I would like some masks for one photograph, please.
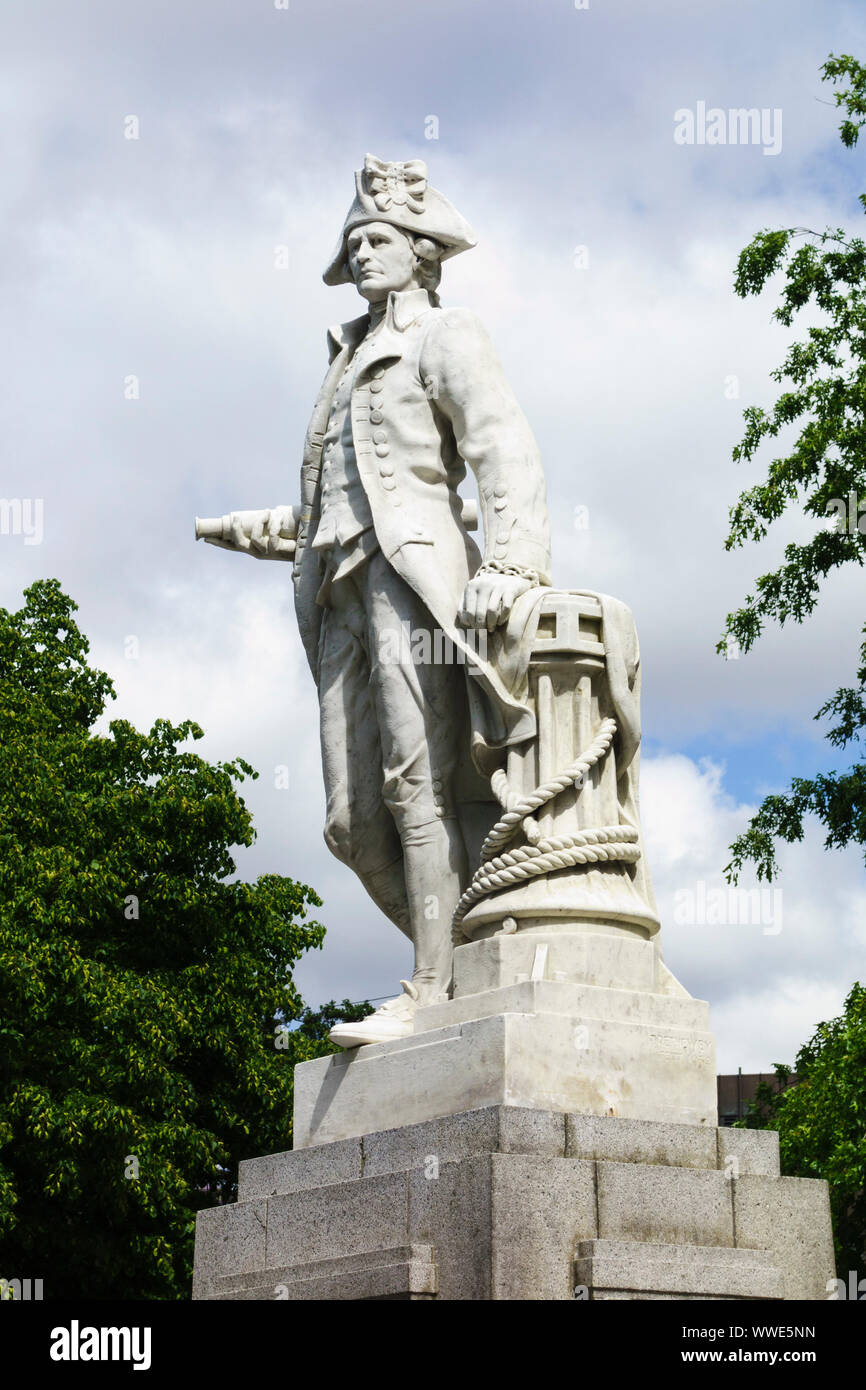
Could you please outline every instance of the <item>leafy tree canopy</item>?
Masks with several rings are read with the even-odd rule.
[[[332,1050],[314,1030],[284,1028],[305,1015],[291,972],[303,952],[322,943],[325,928],[306,914],[321,903],[311,888],[270,873],[251,883],[233,881],[232,846],[251,844],[255,831],[235,784],[257,773],[242,759],[210,765],[187,747],[204,736],[196,723],[158,720],[146,735],[124,720],[113,720],[105,737],[90,732],[114,693],[109,678],[87,663],[88,643],[73,620],[76,606],[54,579],[30,586],[20,612],[0,611],[0,1247],[3,1278],[44,1278],[45,1296],[178,1298],[189,1296],[195,1212],[200,1207],[233,1198],[239,1159],[289,1147],[293,1064]]]
[[[866,986],[854,984],[840,1017],[819,1025],[813,1038],[800,1049],[795,1062],[797,1084],[779,1091],[762,1082],[743,1124],[747,1128],[779,1130],[782,1173],[809,1178],[821,1177],[829,1180],[838,1274],[844,1281],[849,1271],[866,1271]],[[778,1063],[774,1069],[782,1088],[786,1087],[792,1069]]]
[[[789,542],[779,569],[760,577],[741,608],[729,615],[717,651],[730,652],[732,642],[746,653],[759,638],[767,620],[801,622],[816,607],[822,582],[833,569],[863,564],[866,556],[866,243],[840,228],[816,232],[796,227],[761,231],[738,257],[735,291],[741,298],[759,294],[776,273],[785,276],[775,320],[788,329],[807,306],[819,311],[819,322],[789,347],[785,360],[770,376],[783,388],[772,410],[751,406],[744,411],[745,434],[733,452],[735,461],[751,461],[760,447],[791,427],[800,432],[789,452],[772,459],[763,481],[743,491],[731,511],[727,550],[761,538],[790,505],[797,505],[818,522],[814,537],[805,543]],[[840,848],[850,843],[866,845],[866,771],[862,743],[866,727],[866,628],[864,624],[854,684],[832,693],[814,717],[834,721],[826,737],[835,748],[850,748],[855,760],[847,770],[792,780],[788,793],[767,796],[746,830],[733,844],[726,874],[735,883],[746,860],[755,864],[759,879],[771,880],[777,873],[776,844],[802,840],[804,816],[814,813],[826,829],[826,848]],[[851,56],[830,56],[822,69],[823,79],[836,85],[835,102],[846,114],[839,128],[844,146],[853,147],[866,120],[866,69]],[[858,196],[866,211],[866,193]]]
[[[355,1002],[344,999],[340,1005],[333,999],[316,1010],[307,1008],[301,1013],[297,1031],[305,1038],[316,1041],[325,1041],[330,1030],[339,1022],[355,1022],[367,1017],[372,1011],[372,1005],[369,1001]],[[340,1051],[335,1046],[332,1051]]]

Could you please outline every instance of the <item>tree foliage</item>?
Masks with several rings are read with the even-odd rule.
[[[314,1010],[308,1008],[304,1009],[299,1018],[298,1031],[301,1036],[309,1040],[325,1042],[329,1032],[337,1023],[358,1021],[368,1016],[373,1010],[370,1001],[354,1002],[344,999],[340,1005],[332,1000]],[[340,1052],[339,1048],[333,1045],[329,1045],[333,1052]]]
[[[788,1175],[810,1178],[821,1177],[829,1180],[838,1274],[844,1280],[850,1270],[866,1272],[866,986],[854,984],[840,1017],[819,1025],[813,1038],[800,1049],[794,1065],[798,1084],[788,1087],[790,1068],[778,1063],[775,1068],[781,1091],[762,1082],[744,1122],[745,1127],[779,1130],[781,1170]]]
[[[862,239],[829,228],[819,233],[797,227],[759,232],[738,257],[735,291],[742,298],[759,294],[775,274],[784,275],[781,300],[772,317],[787,329],[804,309],[817,310],[819,321],[806,329],[806,337],[790,345],[783,363],[770,376],[783,388],[771,411],[750,405],[744,412],[745,432],[733,455],[736,461],[751,461],[761,446],[792,430],[798,433],[790,451],[772,459],[763,481],[743,491],[730,513],[729,550],[764,538],[769,525],[794,505],[816,520],[815,535],[805,543],[788,542],[780,568],[759,578],[741,608],[728,615],[718,652],[729,652],[733,642],[746,653],[760,637],[767,621],[801,621],[816,608],[823,579],[840,566],[863,566],[866,555],[866,245]],[[754,862],[759,879],[771,880],[777,874],[776,843],[802,840],[805,815],[815,814],[825,827],[827,849],[866,843],[866,772],[862,743],[866,729],[866,628],[864,624],[854,685],[835,691],[816,713],[815,720],[833,719],[827,738],[836,749],[849,748],[855,760],[849,769],[808,778],[794,777],[787,793],[767,796],[745,832],[733,843],[726,875],[735,883],[745,861]],[[822,69],[823,79],[841,87],[833,96],[846,115],[839,128],[844,146],[853,147],[866,120],[866,69],[851,56],[830,56]],[[858,198],[866,211],[866,193]]]
[[[88,644],[72,617],[76,607],[53,579],[29,587],[21,611],[0,614],[0,1276],[44,1279],[46,1297],[188,1297],[195,1210],[234,1197],[238,1160],[289,1146],[293,1063],[331,1050],[314,1032],[284,1029],[305,1012],[290,972],[303,952],[322,943],[325,929],[306,915],[321,902],[310,888],[274,874],[252,883],[235,881],[231,846],[251,844],[255,831],[235,784],[256,774],[243,759],[211,765],[184,746],[204,736],[196,723],[158,720],[147,735],[116,719],[103,737],[90,731],[114,693],[108,676],[87,665]]]

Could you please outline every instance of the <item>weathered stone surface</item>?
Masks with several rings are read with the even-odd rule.
[[[409,1176],[409,1227],[412,1240],[432,1244],[438,1271],[439,1297],[446,1300],[489,1300],[492,1296],[492,1155],[487,1154],[440,1166],[437,1179],[429,1179],[416,1167]]]
[[[501,1103],[503,1087],[495,1082],[504,1072],[505,1046],[505,1021],[491,1021],[479,1050],[459,1026],[393,1042],[371,1045],[342,1054],[303,1063],[295,1068],[293,1134],[296,1149],[354,1136],[421,1123],[432,1118]]]
[[[267,1205],[267,1235],[266,1266],[274,1266],[346,1255],[408,1244],[408,1174],[400,1173],[306,1190],[269,1198]]]
[[[562,1300],[571,1298],[571,1261],[576,1242],[596,1232],[595,1172],[593,1163],[534,1155],[494,1153],[441,1166],[435,1178],[416,1168],[411,1174],[410,1223],[413,1239],[432,1242],[438,1271],[440,1297],[448,1299]]]
[[[567,1157],[566,1142],[566,1115],[555,1112],[508,1106],[498,1108],[499,1124],[499,1152],[506,1153],[537,1154],[552,1157]]]
[[[570,1114],[565,1117],[566,1129],[566,1154],[574,1157],[714,1170],[717,1166],[717,1130],[709,1126],[671,1124],[585,1115]]]
[[[267,1203],[263,1201],[255,1201],[201,1210],[197,1213],[193,1297],[201,1296],[200,1289],[222,1276],[249,1272],[265,1268],[267,1264],[266,1249]]]
[[[674,1245],[734,1246],[734,1231],[730,1184],[721,1172],[630,1163],[598,1162],[598,1181],[599,1234],[601,1238]]]
[[[574,1285],[585,1283],[593,1299],[824,1299],[834,1270],[827,1187],[821,1182],[754,1175],[733,1176],[731,1158],[766,1167],[774,1160],[773,1142],[750,1143],[751,1134],[499,1105],[266,1159],[245,1169],[245,1192],[290,1185],[292,1189],[201,1212],[197,1224],[195,1298],[338,1300],[349,1299],[563,1300],[574,1296]],[[364,1175],[338,1181],[346,1165]]]
[[[500,1153],[492,1157],[492,1298],[499,1300],[567,1300],[573,1297],[571,1258],[578,1242],[597,1233],[595,1165],[588,1161]]]
[[[570,1016],[576,1024],[608,1021],[651,1026],[655,1029],[687,1030],[708,1036],[709,1012],[706,1002],[687,997],[553,980],[524,980],[476,994],[457,997],[418,1010],[415,1016],[415,1036],[440,1028],[473,1020],[510,1013],[534,1013]]]
[[[733,1183],[734,1212],[738,1245],[768,1249],[783,1275],[786,1299],[827,1299],[829,1281],[836,1278],[827,1182],[820,1180],[786,1177],[775,1179],[769,1177],[745,1176]]]
[[[732,1249],[709,1246],[666,1245],[601,1239],[583,1242],[579,1245],[574,1268],[575,1286],[583,1286],[593,1300],[615,1297],[624,1298],[693,1298],[782,1299],[783,1281],[780,1272],[763,1251]]]
[[[734,1178],[749,1176],[761,1176],[778,1177],[780,1172],[779,1153],[779,1135],[774,1131],[742,1130],[723,1127],[718,1129],[718,1167]]]
[[[694,1010],[697,1001],[634,993],[631,998],[640,1002],[636,1021],[613,1021],[594,1017],[539,1011],[537,999],[525,999],[525,1010],[487,1015],[401,1039],[302,1064],[295,1071],[294,1134],[297,1149],[495,1105],[716,1127],[716,1086],[712,1035],[670,1022],[672,1010]],[[549,984],[511,987],[524,990],[579,988]],[[662,1017],[654,1024],[648,1016],[655,1000]],[[441,1009],[458,1009],[471,1001],[456,999]]]
[[[434,1171],[446,1164],[483,1153],[493,1152],[497,1147],[499,1128],[499,1111],[495,1106],[485,1109],[441,1118],[424,1123],[367,1135],[363,1140],[364,1170],[367,1175],[414,1170]]]
[[[415,1245],[273,1269],[263,1281],[261,1273],[218,1281],[211,1297],[218,1300],[332,1301],[355,1300],[371,1301],[429,1299],[438,1294],[438,1275],[431,1246]]]
[[[238,1202],[356,1179],[362,1177],[362,1143],[360,1137],[315,1147],[308,1151],[292,1150],[241,1162],[239,1166]]]
[[[589,986],[654,991],[656,951],[652,942],[623,934],[605,934],[575,931],[552,932],[524,931],[487,938],[458,947],[454,954],[454,998],[478,994],[536,978],[556,982],[582,984]]]
[[[510,1152],[541,1154],[563,1157],[565,1152],[565,1116],[550,1112],[511,1107],[492,1106],[487,1108],[444,1117],[421,1124],[366,1135],[360,1142],[363,1150],[363,1171],[366,1176],[445,1164],[481,1153]]]

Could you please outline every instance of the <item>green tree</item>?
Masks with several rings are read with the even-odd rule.
[[[316,1041],[326,1041],[329,1032],[337,1023],[358,1021],[369,1015],[374,1010],[370,1001],[354,1002],[344,999],[341,1005],[332,1000],[315,1010],[305,1008],[299,1017],[298,1032],[305,1038]],[[334,1052],[342,1051],[339,1047],[329,1044],[330,1050]]]
[[[787,1175],[812,1178],[821,1177],[829,1180],[838,1276],[844,1280],[852,1269],[866,1275],[866,987],[856,982],[848,996],[841,1017],[820,1024],[811,1040],[800,1049],[794,1065],[798,1084],[788,1087],[791,1068],[777,1063],[775,1070],[781,1091],[762,1083],[743,1123],[746,1128],[779,1130],[781,1170]]]
[[[766,620],[801,622],[817,605],[822,580],[837,567],[863,564],[866,557],[866,244],[840,228],[819,233],[797,227],[760,232],[739,256],[734,290],[742,298],[760,293],[775,274],[784,272],[784,285],[774,319],[787,329],[806,307],[818,312],[819,322],[808,328],[804,339],[791,343],[783,364],[770,374],[783,389],[771,411],[752,406],[744,410],[745,432],[733,459],[751,461],[761,445],[785,432],[798,431],[790,452],[771,460],[764,481],[742,492],[731,512],[727,550],[765,537],[768,526],[795,503],[818,522],[815,536],[804,544],[789,542],[779,569],[760,577],[741,608],[729,615],[717,651],[729,654],[732,643],[746,653],[760,637]],[[733,843],[726,877],[735,883],[745,861],[756,864],[758,879],[772,880],[778,872],[776,844],[802,840],[806,814],[815,814],[826,829],[826,848],[866,843],[866,771],[862,742],[866,729],[866,629],[864,625],[855,685],[837,690],[816,713],[815,720],[833,719],[827,738],[836,749],[850,748],[854,761],[848,770],[792,779],[788,792],[767,796],[744,832]],[[834,92],[836,105],[846,112],[839,129],[844,146],[853,147],[866,120],[866,69],[850,56],[830,57],[821,69],[823,80],[848,85]],[[858,196],[866,211],[866,193]]]
[[[0,1276],[44,1279],[46,1297],[181,1299],[189,1295],[195,1210],[235,1197],[238,1160],[289,1145],[293,1063],[330,1051],[329,1045],[303,1029],[284,1030],[304,1012],[290,972],[304,950],[321,946],[325,928],[305,916],[321,903],[312,890],[285,877],[265,874],[254,883],[235,881],[231,845],[250,845],[255,832],[235,784],[256,774],[243,759],[211,765],[181,745],[204,736],[197,724],[157,721],[147,735],[118,719],[99,737],[91,729],[114,694],[109,677],[87,665],[88,644],[73,619],[76,606],[53,579],[29,587],[21,611],[0,613]]]

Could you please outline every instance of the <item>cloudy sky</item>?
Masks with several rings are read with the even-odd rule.
[[[716,7],[687,0],[441,0],[433,7],[387,0],[154,0],[46,0],[5,12],[0,49],[2,371],[3,497],[44,500],[42,544],[0,534],[0,604],[13,609],[33,578],[56,575],[78,603],[94,659],[117,683],[112,713],[147,727],[157,717],[196,718],[207,732],[200,750],[214,760],[244,755],[262,774],[245,792],[259,831],[255,847],[237,856],[242,876],[278,871],[312,884],[323,898],[327,942],[296,973],[308,1002],[390,995],[409,967],[406,945],[325,849],[315,693],[295,628],[288,568],[193,544],[193,516],[296,501],[303,431],[325,366],[324,328],[362,311],[353,288],[326,289],[321,279],[366,150],[386,159],[425,158],[431,178],[475,226],[479,247],[446,265],[442,302],[471,306],[487,324],[544,453],[553,528],[555,584],[612,592],[634,607],[644,663],[644,817],[668,964],[693,994],[710,1000],[721,1069],[765,1070],[794,1052],[864,973],[866,882],[858,853],[825,854],[818,829],[782,855],[782,914],[771,927],[684,923],[683,895],[720,888],[728,846],[764,793],[834,762],[812,717],[829,692],[852,679],[862,618],[862,573],[837,575],[809,623],[769,634],[749,657],[724,663],[713,651],[726,615],[806,524],[794,514],[777,524],[762,547],[725,553],[727,508],[762,468],[731,463],[744,405],[769,403],[787,336],[771,322],[772,294],[743,304],[731,291],[737,253],[762,226],[857,224],[864,158],[843,150],[821,64],[830,52],[866,55],[863,6],[843,0],[732,0]],[[767,145],[677,143],[675,113],[699,106],[767,110]],[[289,789],[274,785],[280,765],[290,766]]]

